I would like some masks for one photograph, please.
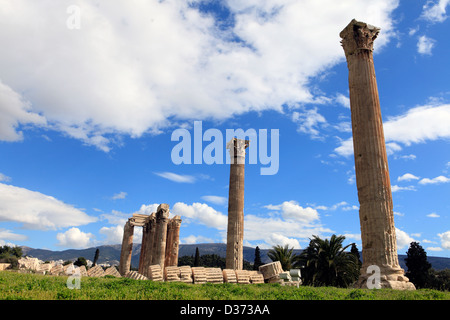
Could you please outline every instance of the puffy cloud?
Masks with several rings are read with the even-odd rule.
[[[423,184],[424,185],[429,184],[433,184],[446,183],[450,182],[450,178],[448,178],[444,176],[439,176],[431,179],[429,178],[424,178],[419,181],[419,184]]]
[[[23,99],[24,98],[10,87],[3,83],[1,78],[0,81],[0,140],[7,141],[19,141],[23,139],[23,133],[17,129],[22,124],[46,125],[46,121],[44,117],[32,111],[31,104]]]
[[[416,188],[413,186],[407,186],[403,187],[396,185],[392,185],[391,188],[391,192],[406,191],[416,191]]]
[[[432,50],[435,44],[435,40],[424,35],[423,35],[418,38],[417,47],[418,53],[422,54],[423,55],[432,55]]]
[[[279,245],[283,246],[288,245],[289,248],[300,249],[301,249],[301,247],[298,240],[294,238],[289,238],[283,235],[276,233],[272,233],[266,241],[268,244],[272,246]]]
[[[117,225],[116,226],[106,227],[102,227],[98,232],[106,237],[103,241],[104,244],[121,244],[123,239],[123,226]],[[134,229],[137,231],[138,227]],[[133,238],[134,242],[135,238]]]
[[[425,5],[423,7],[423,11],[421,16],[422,18],[431,22],[441,22],[445,21],[447,17],[446,12],[446,7],[450,4],[450,0],[439,0],[437,1],[427,1]]]
[[[289,219],[296,220],[308,223],[319,219],[319,215],[316,209],[309,207],[304,208],[298,204],[298,202],[292,200],[290,201],[286,201],[279,205],[269,205],[265,206],[266,209],[280,211],[284,219]]]
[[[282,244],[274,242],[279,241],[283,243],[293,244],[300,239],[306,240],[314,235],[321,235],[325,233],[333,233],[334,231],[324,227],[318,223],[307,223],[304,221],[288,219],[290,220],[285,220],[279,217],[265,217],[247,214],[244,218],[244,237],[246,241],[260,241],[262,240],[271,245]]]
[[[404,181],[417,180],[420,178],[412,174],[408,173],[407,173],[403,175],[398,177],[397,180],[398,181]]]
[[[398,116],[389,118],[383,125],[385,138],[388,148],[390,143],[397,143],[394,147],[391,144],[391,152],[402,150],[398,143],[409,146],[414,143],[419,143],[441,139],[445,139],[450,137],[450,126],[447,125],[450,123],[450,104],[445,104],[441,105],[432,104],[424,106],[420,106],[409,109],[405,114]],[[342,156],[349,156],[353,154],[353,143],[352,138],[340,141],[340,146],[334,149],[336,153]]]
[[[405,232],[397,228],[396,229],[397,248],[398,250],[402,249],[407,246],[409,246],[409,244],[415,240]]]
[[[200,236],[191,235],[182,239],[182,243],[185,244],[205,243],[214,243],[215,241],[216,240],[199,235]]]
[[[209,227],[216,228],[220,230],[226,230],[228,221],[227,216],[222,214],[206,204],[198,203],[194,203],[190,205],[180,202],[174,204],[172,209],[172,213],[176,215],[187,218],[191,221],[195,221],[205,225]]]
[[[450,231],[447,231],[443,233],[439,233],[438,236],[440,237],[441,241],[441,247],[445,249],[450,249]]]
[[[70,0],[63,0],[58,3],[2,0],[0,39],[3,47],[9,49],[0,51],[0,67],[2,74],[0,89],[4,93],[0,99],[0,140],[17,141],[23,136],[18,128],[19,124],[41,125],[56,130],[106,152],[110,150],[117,134],[139,137],[148,132],[156,134],[179,120],[204,119],[223,119],[250,111],[280,110],[286,105],[295,106],[301,103],[314,102],[321,98],[312,93],[308,85],[309,80],[344,59],[338,34],[354,17],[378,26],[383,30],[375,45],[379,48],[386,44],[393,33],[392,11],[398,6],[398,0],[345,0],[336,5],[334,0],[311,0],[225,1],[223,5],[232,18],[225,28],[220,28],[212,15],[198,10],[197,2],[148,0],[129,5],[121,1],[75,1],[81,11],[81,29],[67,29],[67,8],[74,3]]]
[[[10,221],[20,223],[27,229],[32,229],[43,230],[63,228],[67,227],[84,225],[95,221],[98,219],[88,215],[84,212],[51,196],[46,195],[39,192],[33,191],[27,189],[0,183],[0,221]]]
[[[79,229],[74,227],[63,233],[58,233],[56,237],[58,241],[57,245],[60,246],[70,248],[85,248],[90,246],[92,241],[94,237],[93,234],[83,232]]]

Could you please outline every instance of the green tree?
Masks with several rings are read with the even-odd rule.
[[[199,251],[198,247],[196,247],[196,251],[194,261],[194,267],[198,267],[200,264],[200,258]]]
[[[83,257],[78,257],[78,258],[74,263],[74,265],[79,267],[83,265],[86,267],[87,267],[87,262],[85,258]]]
[[[268,255],[271,260],[275,262],[276,261],[280,261],[283,270],[290,270],[295,262],[297,257],[296,256],[293,252],[293,247],[291,248],[290,249],[288,245],[283,246],[279,245],[275,245],[277,246],[273,246],[268,252]]]
[[[99,249],[97,248],[95,252],[94,258],[92,266],[93,267],[95,266],[99,257]]]
[[[259,266],[263,265],[262,260],[261,262],[260,249],[258,246],[255,249],[255,257],[253,266],[253,270],[259,270]]]
[[[358,261],[354,253],[344,251],[351,245],[343,247],[342,244],[345,239],[345,236],[340,236],[332,235],[330,239],[324,240],[317,236],[313,236],[308,247],[301,253],[298,261],[304,268],[302,271],[302,279],[304,284],[318,286],[326,286],[347,287],[356,281],[359,275]]]
[[[4,246],[0,247],[0,262],[7,263],[11,264],[11,268],[13,269],[17,269],[19,268],[19,264],[18,260],[22,257],[22,248],[17,246],[12,247],[8,246]]]
[[[426,288],[431,279],[431,264],[428,262],[426,253],[422,246],[417,242],[411,242],[408,251],[406,252],[407,256],[404,260],[408,270],[405,274],[414,285],[418,288]]]
[[[358,270],[360,270],[362,266],[362,261],[361,263],[359,251],[355,243],[353,243],[351,244],[351,248],[350,252],[355,255],[355,256],[357,259],[358,266]]]

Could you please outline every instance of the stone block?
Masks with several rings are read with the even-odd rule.
[[[154,281],[163,281],[163,272],[160,265],[158,264],[154,265],[149,266],[148,273],[148,279]]]
[[[121,277],[121,276],[117,269],[115,268],[117,267],[112,266],[111,267],[105,270],[105,275],[110,275],[116,277]]]
[[[224,268],[223,273],[224,282],[229,283],[237,283],[237,280],[235,270],[231,269],[225,269]]]
[[[106,274],[105,273],[103,269],[100,265],[96,265],[88,270],[87,273],[89,277],[102,277]]]
[[[283,270],[280,262],[278,261],[276,261],[271,263],[263,265],[259,267],[259,271],[263,274],[265,280],[273,277],[283,272]]]

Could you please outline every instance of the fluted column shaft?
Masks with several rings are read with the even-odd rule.
[[[397,281],[397,277],[404,274],[398,263],[397,245],[393,214],[393,206],[391,188],[380,105],[373,59],[373,42],[379,33],[379,29],[364,23],[354,20],[341,32],[342,44],[346,55],[349,73],[349,86],[355,166],[356,181],[360,206],[359,211],[361,230],[363,263],[360,280],[364,281],[367,277],[366,271],[368,266],[373,265],[380,267],[383,279]]]
[[[169,210],[168,205],[161,204],[158,208],[156,215],[156,249],[153,253],[152,264],[159,264],[163,270],[164,269],[165,255],[167,236],[167,226],[169,219]]]
[[[131,221],[127,221],[124,227],[123,239],[122,243],[120,260],[119,267],[119,273],[123,276],[127,274],[130,270],[131,265],[132,249],[133,244],[134,226],[129,222]]]
[[[245,148],[247,148],[249,144],[249,140],[242,140],[233,138],[227,145],[227,149],[230,149],[230,155],[231,159],[230,174],[228,208],[227,245],[226,256],[226,268],[228,269],[243,270],[243,247],[244,225],[244,199],[245,155]]]

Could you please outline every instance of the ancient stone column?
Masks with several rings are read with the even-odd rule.
[[[144,230],[147,233],[145,237],[145,244],[143,241],[143,246],[145,246],[145,252],[142,264],[142,269],[140,273],[148,278],[148,269],[151,264],[152,266],[152,261],[154,249],[154,245],[156,229],[155,213],[152,213],[149,218]],[[144,242],[144,237],[143,240]]]
[[[132,251],[133,241],[134,227],[131,223],[129,219],[125,224],[124,229],[123,238],[121,252],[119,267],[119,273],[123,276],[127,274],[130,270],[131,264]]]
[[[156,246],[152,258],[152,264],[159,264],[162,270],[164,270],[165,255],[167,234],[167,226],[169,219],[169,204],[161,204],[158,208],[156,214],[156,237],[155,242]]]
[[[230,152],[231,163],[230,168],[229,197],[228,202],[228,217],[227,238],[226,261],[226,269],[230,269],[239,270],[243,269],[243,246],[244,224],[244,184],[245,162],[245,149],[249,146],[249,141],[234,138],[226,144]]]
[[[179,236],[180,228],[182,220],[181,220],[180,216],[176,216],[170,220],[170,224],[169,222],[170,229],[168,229],[168,239],[166,251],[166,261],[165,266],[178,266],[179,240]]]
[[[173,240],[172,238],[173,236],[173,223],[172,219],[170,219],[167,226],[167,236],[166,241],[165,260],[164,265],[165,267],[170,266],[170,256],[171,248]]]
[[[356,180],[360,208],[359,212],[361,229],[363,263],[358,285],[363,288],[370,287],[369,282],[376,286],[377,270],[379,270],[379,283],[381,287],[400,289],[415,289],[413,284],[404,276],[404,270],[399,266],[393,212],[393,206],[388,166],[380,106],[373,59],[373,43],[379,33],[379,29],[365,23],[353,20],[340,34],[348,65],[351,113]]]
[[[141,248],[139,264],[138,273],[144,275],[145,275],[146,270],[145,272],[147,266],[148,268],[148,260],[151,259],[151,252],[149,248],[151,249],[151,228],[152,226],[149,218],[149,220],[143,227],[143,232],[142,237]]]

